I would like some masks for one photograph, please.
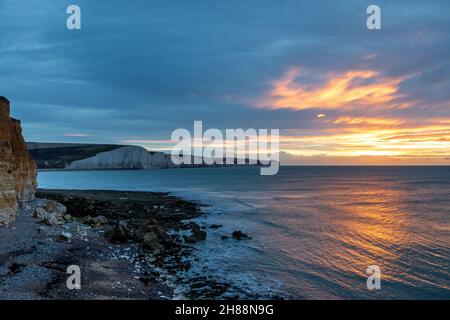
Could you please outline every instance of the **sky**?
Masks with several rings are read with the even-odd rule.
[[[150,150],[168,151],[173,144],[170,140],[171,132],[179,127],[193,130],[193,120],[202,120],[204,128],[257,128],[280,129],[280,147],[286,162],[294,164],[450,164],[450,2],[446,0],[347,1],[317,0],[230,0],[112,1],[98,0],[24,1],[0,0],[0,93],[11,101],[13,117],[21,119],[27,141],[132,144],[143,146]],[[366,28],[367,8],[371,3],[381,7],[382,30],[370,30]],[[82,30],[66,29],[66,8],[72,4],[80,5]]]

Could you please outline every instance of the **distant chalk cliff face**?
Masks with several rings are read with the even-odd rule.
[[[90,170],[113,169],[150,169],[169,168],[173,166],[169,155],[162,153],[150,153],[145,148],[137,146],[125,146],[113,150],[99,153],[94,156],[88,158],[75,161],[69,164],[65,169],[74,170]]]
[[[177,165],[173,163],[171,155],[166,153],[149,151],[140,146],[113,145],[68,143],[49,143],[29,142],[28,145],[31,155],[36,162],[39,169],[80,170],[139,169],[160,169],[175,168],[202,167],[207,166],[202,163],[201,158],[197,158],[197,164],[194,163],[194,157],[191,157],[191,164],[183,164]]]
[[[120,169],[124,170],[141,169],[157,169],[180,168],[219,167],[232,166],[236,165],[233,159],[229,164],[225,164],[227,160],[223,159],[222,164],[207,165],[201,157],[190,156],[190,163],[175,164],[172,160],[171,154],[149,151],[140,146],[113,145],[70,143],[51,143],[29,142],[28,145],[31,155],[36,162],[39,169],[60,170],[107,170]]]
[[[10,102],[5,98],[0,96],[0,226],[6,226],[15,219],[17,213],[18,207],[33,199],[36,188],[36,166],[28,151],[27,145],[23,139],[20,121],[10,118]]]

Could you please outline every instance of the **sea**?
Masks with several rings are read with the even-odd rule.
[[[263,299],[450,299],[450,166],[352,167],[294,166],[281,168],[277,176],[261,176],[258,167],[199,168],[123,171],[58,171],[40,172],[38,178],[39,188],[162,191],[204,204],[205,215],[196,220],[202,225],[221,224],[222,228],[208,230],[208,239],[195,245],[196,261],[189,273],[209,276],[229,285],[220,298]],[[223,240],[221,236],[229,236],[237,230],[247,233],[252,239],[238,241],[232,238]],[[182,298],[184,289],[180,287],[178,294]]]

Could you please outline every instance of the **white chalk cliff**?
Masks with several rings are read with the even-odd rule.
[[[111,151],[99,153],[97,155],[84,159],[75,161],[69,164],[65,169],[72,170],[91,170],[114,169],[157,169],[174,167],[170,155],[158,152],[152,153],[148,152],[145,148],[137,146],[124,146]]]

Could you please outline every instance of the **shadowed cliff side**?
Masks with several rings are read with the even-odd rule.
[[[18,207],[33,199],[36,188],[36,166],[30,155],[26,144],[22,135],[22,131],[20,121],[10,118],[10,105],[8,100],[4,97],[0,97],[0,226],[6,226],[15,219],[17,213]]]

